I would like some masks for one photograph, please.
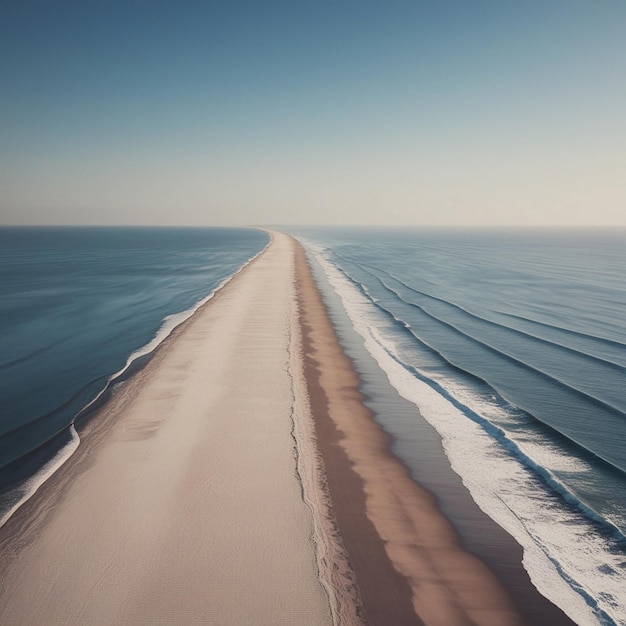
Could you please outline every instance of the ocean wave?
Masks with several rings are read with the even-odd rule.
[[[615,356],[623,356],[626,348],[626,344],[617,340],[596,334],[590,334],[573,329],[566,326],[549,323],[544,321],[504,311],[495,311],[498,313],[513,319],[519,320],[525,323],[542,327],[561,333],[565,333],[584,340],[590,339],[595,342],[601,343],[605,345],[618,350]],[[624,360],[621,365],[626,364]]]
[[[454,470],[460,475],[478,505],[518,540],[524,548],[524,564],[536,587],[580,624],[625,624],[626,606],[623,590],[626,586],[626,572],[622,564],[624,535],[620,529],[575,496],[544,463],[524,450],[501,429],[455,397],[447,388],[416,370],[410,371],[394,351],[394,341],[379,332],[381,321],[376,318],[376,307],[365,286],[351,279],[317,246],[305,240],[305,244],[314,254],[341,300],[356,330],[362,336],[367,349],[377,361],[401,395],[417,405],[423,415],[439,432]],[[569,465],[566,469],[584,472],[584,458],[571,467],[572,459],[564,457],[556,445],[553,449],[542,448],[543,457],[552,456]],[[409,331],[406,324],[394,317],[396,323]],[[607,564],[614,573],[608,577],[605,573]],[[610,529],[610,533],[601,532],[600,528]]]
[[[44,446],[64,432],[68,432],[71,436],[70,441],[59,450],[54,457],[27,479],[0,494],[0,527],[4,524],[20,507],[34,495],[41,485],[45,483],[79,448],[80,439],[76,427],[79,422],[95,408],[118,385],[132,372],[137,363],[148,358],[172,333],[178,327],[190,318],[202,307],[212,299],[232,280],[265,251],[270,244],[269,242],[256,254],[252,256],[234,272],[225,278],[208,294],[199,300],[191,307],[183,311],[166,316],[152,339],[129,355],[124,366],[106,378],[106,381],[93,398],[82,407],[73,417],[70,422],[48,436],[46,440],[39,441],[19,458],[26,457],[36,449]],[[57,412],[62,408],[71,404],[72,400],[79,396],[83,390],[106,377],[99,377],[82,388],[60,406],[55,408],[52,413]],[[17,433],[50,416],[51,411],[14,429],[9,433]],[[10,463],[14,464],[20,460],[15,459]]]
[[[402,300],[407,304],[420,310],[423,314],[466,339],[483,348],[500,358],[504,358],[528,371],[539,375],[553,384],[561,387],[568,392],[573,393],[618,417],[626,417],[620,408],[602,399],[559,378],[555,375],[528,362],[523,360],[517,356],[500,348],[448,321],[436,315],[419,305]],[[618,366],[621,374],[625,370]],[[585,357],[581,352],[575,353]],[[588,359],[594,360],[593,356]]]
[[[596,423],[593,428],[598,438],[602,431],[611,432],[619,432],[622,422],[626,416],[620,408],[560,378],[546,370],[523,360],[515,355],[465,331],[454,324],[431,313],[418,304],[406,302],[408,306],[418,310],[422,314],[456,334],[476,347],[487,351],[499,359],[505,359],[510,365],[521,368],[533,377],[534,384],[549,384],[554,395],[558,391],[565,395],[560,399],[565,402],[568,396],[573,395],[594,409],[596,422],[601,419],[606,423],[601,431]],[[493,387],[475,368],[468,364],[461,364],[426,341],[423,336],[418,336],[407,322],[399,317],[376,297],[366,285],[351,275],[343,268],[336,266],[338,271],[365,297],[378,309],[394,321],[401,332],[410,334],[418,342],[425,345],[454,368],[484,383]],[[533,415],[535,419],[556,432],[589,454],[613,467],[617,471],[626,472],[626,465],[624,461],[621,447],[611,453],[610,448],[599,450],[597,446],[592,446],[585,435],[590,427],[584,423],[575,428],[569,423],[559,423],[553,419],[548,421],[541,416]],[[495,388],[493,392],[506,400],[506,392]],[[616,429],[605,428],[610,420],[619,420],[615,423]],[[621,388],[617,380],[617,388]],[[395,296],[399,295],[393,290]]]
[[[440,359],[448,365],[450,370],[458,372],[467,379],[473,379],[490,390],[491,401],[507,409],[515,406],[510,402],[484,378],[475,372],[454,362],[445,354],[436,348],[423,337],[417,335],[408,323],[397,316],[394,312],[382,305],[378,299],[372,296],[368,287],[353,277],[341,267],[333,263],[334,269],[380,312],[390,320],[396,330]],[[561,445],[566,444],[574,454],[585,456],[597,466],[603,464],[608,472],[616,472],[623,477],[626,471],[620,464],[613,461],[562,429],[527,412],[522,412],[537,425],[560,440]],[[449,393],[450,380],[446,380],[446,385],[439,384],[432,376],[423,374],[415,367],[405,362],[394,354],[388,354],[412,374],[434,387],[445,397],[466,413],[468,417],[481,423],[494,434],[504,435],[504,431],[488,420],[484,420],[478,412],[472,410]],[[605,518],[582,500],[567,490],[563,495],[570,504],[578,504],[578,508],[583,512],[587,512],[594,521],[602,522]],[[529,460],[527,465],[538,470],[542,466]],[[623,413],[616,409],[618,419],[624,418]],[[551,483],[560,490],[565,488],[559,483]],[[510,450],[515,453],[518,447],[514,443]],[[618,528],[610,523],[610,529],[613,533]],[[520,453],[520,460],[527,461],[526,456]],[[546,480],[550,485],[551,479],[550,475],[545,475]],[[564,384],[565,390],[569,391],[568,386]],[[581,393],[581,398],[586,395]],[[534,368],[529,367],[530,372]],[[622,531],[618,530],[620,536]]]
[[[510,327],[472,312],[458,304],[445,299],[411,287],[387,271],[380,270],[385,274],[411,292],[431,300],[439,302],[459,312],[464,316],[480,323],[488,325],[490,331],[497,329],[512,336],[520,337],[543,347],[548,347],[558,352],[562,352],[564,357],[570,357],[584,359],[587,364],[608,368],[609,374],[620,377],[615,380],[616,388],[621,382],[626,368],[619,363],[583,351],[579,349],[544,338],[522,330]],[[373,278],[388,292],[407,306],[415,308],[421,313],[497,353],[514,359],[521,365],[535,371],[576,392],[587,395],[591,401],[598,403],[607,409],[623,415],[623,409],[594,396],[590,393],[571,384],[546,371],[537,368],[514,355],[510,354],[444,319],[421,305],[406,298],[403,294],[387,284],[374,272],[366,270],[362,264],[354,263],[360,268],[367,272]],[[379,304],[379,299],[372,295],[365,285],[357,280],[342,269],[347,278],[367,289],[367,295]],[[585,337],[592,338],[591,334]]]
[[[75,452],[79,448],[80,438],[74,426],[71,425],[65,429],[69,436],[69,441],[58,450],[54,456],[33,475],[23,482],[0,494],[0,527],[4,525],[18,509],[34,495],[37,491]]]
[[[543,337],[520,329],[514,328],[477,314],[458,304],[446,299],[412,287],[392,274],[383,270],[391,279],[399,283],[404,288],[420,296],[436,301],[453,308],[468,317],[478,321],[524,337],[545,346],[550,346],[556,349],[561,350],[571,355],[579,355],[598,365],[614,368],[623,373],[625,368],[623,364],[584,351],[578,348]],[[408,305],[420,306],[408,300],[399,292],[388,285],[375,273],[370,274],[379,281],[382,286]],[[596,340],[608,343],[616,347],[626,348],[626,345],[587,334],[577,333],[587,339]],[[561,330],[565,330],[561,327],[550,326]]]

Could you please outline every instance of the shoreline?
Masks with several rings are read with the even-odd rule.
[[[313,525],[296,472],[293,433],[294,403],[289,368],[294,297],[292,243],[285,235],[274,234],[271,246],[170,337],[142,371],[128,381],[84,430],[81,450],[8,521],[0,533],[2,550],[0,621],[11,623],[136,623],[141,622],[254,624],[265,623],[332,624],[329,600],[320,582],[316,564]]]
[[[334,284],[328,280],[326,270],[309,248],[306,248],[307,259],[341,347],[358,378],[362,397],[372,416],[389,438],[387,451],[404,465],[413,481],[434,495],[438,511],[452,523],[462,546],[485,563],[511,596],[515,605],[527,623],[539,626],[573,626],[574,622],[563,610],[538,591],[523,563],[524,551],[516,539],[479,508],[459,476],[453,469],[442,445],[441,437],[435,429],[420,413],[415,403],[403,397],[389,379],[388,373],[364,344],[363,336],[357,328]]]
[[[465,550],[447,518],[440,512],[432,495],[412,480],[407,469],[391,452],[391,439],[374,420],[371,411],[365,406],[359,379],[339,342],[320,293],[316,287],[304,250],[300,247],[297,258],[310,397],[317,400],[315,415],[319,446],[326,465],[328,482],[342,538],[348,550],[365,606],[365,613],[370,624],[477,624],[520,625],[526,623],[517,612],[508,594],[482,562]],[[384,580],[378,572],[385,572]]]
[[[87,403],[78,410],[68,425],[49,439],[41,443],[22,457],[11,462],[1,470],[10,476],[10,487],[3,492],[1,496],[15,500],[9,506],[0,510],[0,529],[23,506],[67,463],[76,452],[80,444],[80,435],[93,417],[105,409],[107,404],[115,393],[118,385],[123,385],[142,371],[159,350],[166,349],[166,345],[178,332],[182,331],[191,318],[203,309],[234,279],[260,256],[271,244],[271,232],[265,231],[269,238],[267,244],[258,252],[252,256],[232,274],[222,279],[213,290],[187,309],[166,316],[150,341],[130,353],[123,367],[109,376],[104,385]],[[55,441],[64,438],[68,441],[56,446]]]
[[[516,626],[526,623],[493,573],[467,550],[430,493],[413,481],[406,466],[391,452],[392,440],[365,404],[358,372],[342,347],[302,245],[289,235],[270,232],[270,243],[157,346],[147,364],[127,381],[81,429],[80,449],[0,528],[0,618],[12,623],[35,623],[44,615],[49,623],[96,623],[159,620],[231,623],[275,623],[278,618],[300,624],[474,624]],[[37,606],[31,606],[32,597],[42,598]]]

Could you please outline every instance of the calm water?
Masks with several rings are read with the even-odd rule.
[[[579,623],[626,624],[626,233],[466,233],[337,229],[296,231],[323,268],[365,344],[401,394],[419,407],[421,413],[441,434],[447,456],[481,508],[506,529],[525,547],[524,564],[536,586]]]
[[[225,280],[265,246],[269,238],[264,232],[247,229],[37,228],[1,228],[0,233],[0,461],[0,484],[4,488],[47,461],[61,449],[69,453],[78,436],[71,426],[78,413],[139,362]],[[23,494],[17,492],[10,502],[11,507]],[[64,460],[62,453],[55,462]]]

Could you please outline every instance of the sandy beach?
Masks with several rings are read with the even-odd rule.
[[[332,619],[329,601],[318,575],[311,508],[304,501],[297,471],[293,429],[294,393],[291,352],[297,328],[292,240],[277,234],[271,246],[190,320],[160,349],[149,365],[122,388],[82,435],[81,451],[2,529],[3,570],[1,574],[0,624],[210,623],[215,624],[330,624]]]
[[[513,626],[524,623],[503,587],[480,560],[465,550],[448,520],[440,513],[432,496],[410,479],[407,470],[389,451],[389,439],[364,405],[357,376],[341,348],[301,247],[287,235],[273,232],[270,246],[189,320],[159,350],[146,367],[123,386],[83,430],[80,451],[1,529],[0,544],[3,555],[0,573],[0,624],[206,623],[211,624],[396,624]]]

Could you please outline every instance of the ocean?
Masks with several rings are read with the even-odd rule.
[[[446,457],[479,507],[516,539],[524,549],[523,564],[535,586],[579,624],[626,624],[626,271],[626,232],[434,231],[347,228],[343,229],[291,229],[308,250],[321,282],[326,280],[338,301],[332,306],[344,308],[353,329],[338,329],[340,338],[353,330],[401,396],[418,408],[421,415],[441,436]],[[372,408],[395,440],[394,449],[420,483],[420,456],[430,454],[417,437],[418,417],[399,422],[373,403]]]
[[[0,442],[0,524],[75,451],[80,438],[75,427],[151,355],[154,349],[238,270],[265,247],[269,239],[265,232],[253,229],[149,228],[40,228],[5,227],[0,229]]]

